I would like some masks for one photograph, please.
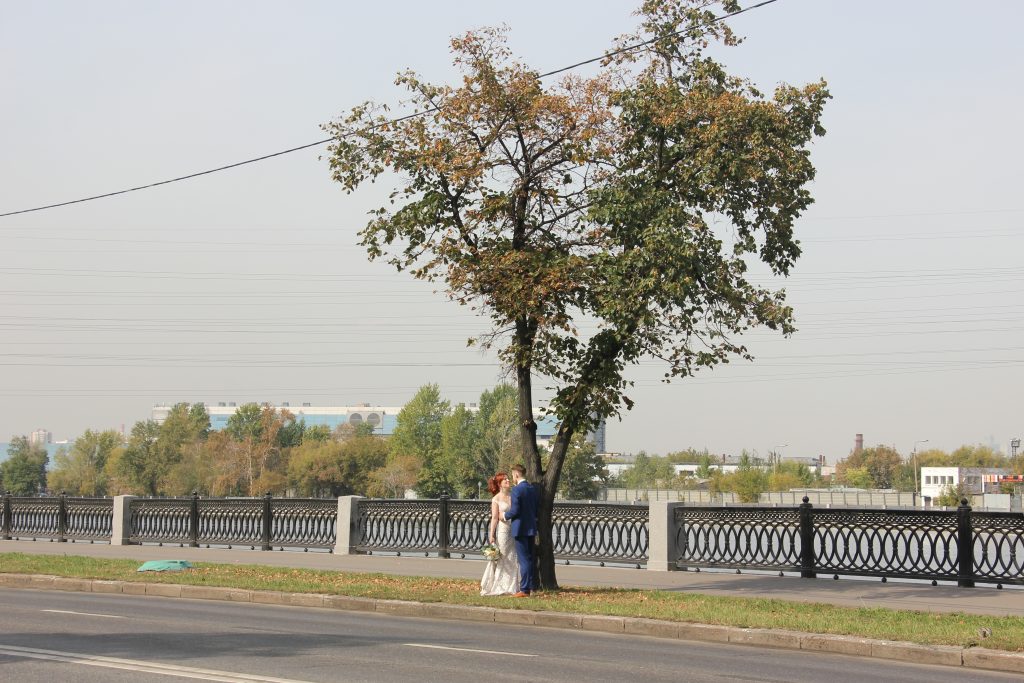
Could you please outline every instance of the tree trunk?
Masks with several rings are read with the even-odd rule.
[[[531,377],[529,368],[517,368],[518,404],[519,425],[521,441],[521,452],[526,473],[526,478],[532,483],[539,483],[542,477],[540,457],[536,439],[537,427],[533,414]]]
[[[546,590],[558,590],[558,585],[555,566],[553,539],[553,508],[562,466],[574,431],[563,423],[556,436],[540,490],[540,503],[538,515],[539,546],[538,550],[539,568],[539,576],[542,588]]]

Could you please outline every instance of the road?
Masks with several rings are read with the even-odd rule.
[[[0,589],[0,611],[4,616],[0,642],[0,680],[39,683],[56,680],[132,682],[166,681],[174,679],[238,682],[423,681],[438,680],[475,683],[492,678],[513,681],[743,681],[859,683],[870,680],[940,683],[1019,680],[1019,676],[842,656],[562,630],[401,617],[330,610],[129,596]]]

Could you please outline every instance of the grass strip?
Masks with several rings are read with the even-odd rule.
[[[658,590],[568,587],[523,599],[507,597],[480,597],[478,582],[465,579],[396,576],[376,573],[357,573],[251,565],[196,563],[191,570],[165,573],[137,572],[141,560],[0,553],[0,572],[136,582],[178,584],[349,596],[382,599],[646,618],[759,629],[785,629],[802,632],[841,635],[934,645],[977,646],[1010,651],[1024,651],[1024,619],[1016,617],[923,612],[875,608],[860,608],[759,598],[726,597]]]

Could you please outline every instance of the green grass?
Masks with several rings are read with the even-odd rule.
[[[100,559],[87,557],[0,553],[0,572],[138,582],[182,584],[418,601],[423,602],[636,617],[750,628],[776,628],[813,633],[834,634],[935,645],[976,646],[1012,651],[1024,651],[1024,618],[932,613],[875,608],[854,608],[779,600],[713,596],[669,591],[568,587],[522,599],[507,597],[480,597],[478,583],[473,580],[400,576],[247,565],[197,563],[188,571],[165,573],[137,573],[141,561]],[[979,634],[986,628],[992,634],[983,639]]]

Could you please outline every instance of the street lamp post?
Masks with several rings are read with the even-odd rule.
[[[912,461],[912,465],[914,477],[915,490],[915,494],[920,494],[920,489],[918,483],[918,472],[916,454],[918,444],[928,443],[928,439],[915,441],[913,446]]]

